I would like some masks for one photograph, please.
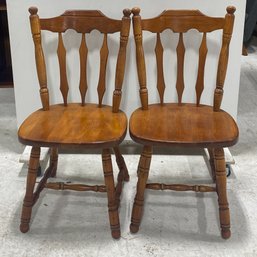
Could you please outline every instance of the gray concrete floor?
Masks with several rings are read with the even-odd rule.
[[[216,194],[210,193],[205,194],[185,192],[146,192],[145,210],[140,232],[134,235],[130,234],[129,229],[131,210],[136,187],[136,171],[140,149],[132,145],[123,145],[122,149],[131,177],[130,182],[125,184],[121,201],[120,218],[122,236],[120,240],[113,240],[110,234],[105,194],[97,193],[62,192],[47,190],[43,191],[39,201],[34,208],[30,232],[26,234],[19,233],[19,223],[22,203],[25,187],[26,168],[18,160],[24,148],[17,142],[17,135],[13,89],[0,89],[0,197],[0,256],[106,256],[232,256],[257,256],[257,186],[257,104],[256,100],[257,92],[257,45],[254,41],[248,57],[242,57],[242,68],[239,104],[238,124],[240,129],[240,139],[238,144],[230,149],[237,163],[233,167],[233,173],[228,180],[228,193],[231,213],[232,237],[226,241],[221,239],[219,227]],[[152,161],[150,181],[206,183],[211,182],[205,159],[202,151],[196,152],[192,148],[183,157],[181,149],[165,150],[156,149]],[[97,153],[75,154],[63,152],[59,159],[58,176],[65,181],[95,183],[99,184],[103,182],[101,159]],[[115,175],[118,167],[114,163]]]

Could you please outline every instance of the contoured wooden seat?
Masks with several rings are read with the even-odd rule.
[[[141,19],[139,8],[133,8],[133,27],[136,46],[137,68],[140,87],[140,95],[142,107],[134,111],[130,119],[129,127],[131,138],[144,146],[138,167],[138,177],[137,190],[133,206],[130,230],[134,233],[138,231],[142,216],[145,188],[156,190],[166,190],[206,192],[217,192],[218,197],[221,232],[223,238],[230,238],[230,218],[226,192],[226,174],[223,147],[234,145],[238,139],[238,129],[236,123],[228,113],[220,109],[227,66],[230,40],[232,35],[235,7],[228,7],[226,16],[222,18],[209,17],[196,10],[167,10],[157,17],[149,19]],[[202,147],[208,148],[212,170],[212,177],[217,186],[171,184],[147,183],[151,160],[153,146],[167,146]],[[198,30],[203,35],[199,50],[198,74],[195,86],[196,96],[196,104],[184,103],[182,99],[184,88],[184,65],[185,47],[182,35],[191,29]],[[164,103],[165,82],[163,68],[163,47],[160,35],[167,28],[179,34],[177,49],[177,77],[176,86],[178,103]],[[202,93],[204,89],[204,71],[206,58],[208,50],[207,45],[207,33],[216,30],[223,30],[222,46],[220,52],[218,67],[216,88],[214,94],[213,106],[204,105],[200,103]],[[148,104],[148,92],[146,80],[146,72],[142,36],[143,31],[156,33],[156,44],[155,51],[156,55],[157,87],[161,103],[153,104]]]
[[[22,210],[20,231],[26,233],[29,229],[32,207],[36,202],[40,193],[44,188],[48,188],[60,190],[67,189],[81,191],[107,192],[109,217],[112,235],[115,239],[120,237],[120,228],[118,210],[123,181],[128,181],[129,177],[126,165],[119,149],[119,145],[125,137],[127,128],[127,117],[119,108],[121,99],[121,92],[124,75],[126,55],[126,49],[130,28],[130,10],[125,8],[122,20],[116,20],[108,18],[99,11],[89,10],[66,11],[63,15],[53,18],[41,19],[37,14],[37,8],[33,7],[29,9],[30,15],[31,28],[35,47],[36,64],[40,88],[40,94],[43,107],[30,115],[19,128],[18,136],[21,143],[32,146],[27,182],[27,186]],[[58,148],[67,148],[69,147],[80,147],[101,148],[105,185],[100,185],[66,184],[62,182],[52,183],[47,183],[48,178],[56,176],[58,157]],[[47,84],[46,69],[41,41],[41,30],[47,30],[58,34],[58,44],[57,51],[60,73],[60,90],[63,97],[63,103],[52,105],[50,103]],[[80,80],[78,89],[81,96],[81,103],[68,103],[67,99],[69,88],[66,71],[66,51],[62,35],[67,29],[72,29],[81,34],[81,43],[78,51],[80,59]],[[102,46],[100,52],[100,69],[97,90],[99,100],[97,104],[84,102],[88,87],[87,82],[87,57],[88,51],[86,37],[94,28],[104,34]],[[120,32],[120,45],[117,60],[115,83],[115,89],[113,93],[113,106],[102,105],[102,101],[106,88],[106,69],[108,57],[108,34]],[[42,146],[51,147],[50,164],[43,177],[34,191],[39,162],[40,150]],[[119,169],[118,182],[115,188],[111,158],[111,150],[114,151]]]

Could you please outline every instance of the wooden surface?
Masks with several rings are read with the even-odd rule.
[[[150,19],[141,19],[139,8],[133,8],[133,25],[136,48],[138,78],[140,86],[141,107],[132,113],[129,126],[131,138],[144,146],[139,163],[137,189],[132,212],[130,231],[135,234],[139,229],[142,217],[144,201],[144,189],[165,190],[205,192],[217,192],[220,218],[221,236],[225,239],[230,238],[230,218],[226,190],[226,173],[223,148],[234,145],[238,139],[238,128],[236,123],[228,113],[220,109],[228,60],[229,47],[233,26],[235,7],[227,7],[227,13],[225,18],[219,18],[207,17],[197,10],[172,10],[164,11],[160,16]],[[156,183],[147,183],[152,153],[152,146],[160,146],[205,147],[209,149],[213,181],[216,182],[216,187],[205,185],[170,184]],[[196,93],[196,104],[183,103],[184,79],[184,58],[186,51],[182,35],[190,29],[195,29],[203,33],[202,41],[199,50],[198,72],[195,89]],[[165,84],[163,76],[163,49],[160,38],[160,33],[166,29],[170,29],[179,34],[179,38],[176,50],[177,54],[177,76],[176,87],[178,98],[178,103],[163,103]],[[214,102],[213,106],[200,105],[201,96],[204,89],[204,71],[207,52],[206,33],[223,28],[223,37],[218,66],[217,83],[214,95]],[[148,105],[148,97],[145,61],[142,38],[144,29],[157,34],[156,46],[157,86],[160,98],[160,103]]]
[[[115,240],[120,237],[120,228],[118,211],[123,182],[129,180],[128,170],[119,149],[119,145],[125,137],[127,129],[127,119],[126,114],[119,110],[121,99],[121,93],[125,69],[126,49],[130,28],[130,18],[131,10],[124,9],[122,20],[114,20],[106,17],[99,11],[86,10],[66,11],[62,16],[41,20],[37,14],[38,11],[36,7],[29,8],[32,35],[35,47],[35,54],[38,78],[40,87],[41,100],[43,108],[36,111],[26,118],[19,129],[18,136],[21,143],[33,146],[30,161],[26,192],[24,200],[20,229],[24,233],[28,231],[32,208],[38,199],[41,192],[44,188],[59,190],[66,190],[107,192],[109,218],[112,236]],[[102,148],[102,160],[105,185],[68,184],[61,182],[46,183],[49,177],[55,177],[57,173],[58,147],[89,147]],[[47,76],[41,37],[41,30],[48,30],[58,33],[58,41],[57,54],[59,62],[60,76],[60,90],[63,97],[63,104],[51,105],[47,85]],[[62,33],[68,29],[73,29],[82,34],[80,46],[78,50],[80,59],[80,76],[79,89],[81,96],[81,103],[68,103],[68,96],[69,88],[66,67],[66,51]],[[88,50],[86,42],[86,34],[95,29],[105,34],[100,54],[100,71],[97,90],[99,100],[98,104],[92,104],[84,103],[88,87],[87,80],[87,58]],[[117,59],[115,89],[113,95],[113,106],[101,105],[106,89],[106,70],[108,58],[108,34],[120,31],[120,47]],[[34,193],[40,148],[44,146],[51,147],[50,163]],[[115,186],[111,159],[111,148],[113,148],[119,169],[117,186]]]
[[[97,104],[86,104],[86,107],[76,103],[70,104],[66,107],[61,104],[51,106],[49,111],[38,110],[29,116],[20,127],[18,133],[20,142],[27,145],[48,146],[76,146],[101,147],[107,145],[111,147],[119,144],[123,139],[125,137],[127,125],[127,120],[126,116],[123,112],[113,113],[111,106],[103,106],[102,108],[98,108]]]
[[[133,140],[141,144],[166,145],[195,146],[203,147],[218,146],[230,146],[235,144],[238,139],[238,129],[236,124],[232,117],[227,113],[223,111],[218,112],[214,112],[212,106],[201,105],[198,107],[194,104],[183,104],[179,106],[176,104],[166,104],[162,105],[156,104],[154,105],[149,105],[149,109],[145,111],[140,108],[133,113],[130,119],[130,134]]]

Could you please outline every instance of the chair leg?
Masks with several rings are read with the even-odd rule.
[[[56,177],[57,168],[58,162],[58,148],[51,148],[50,157],[50,167],[54,166],[53,167],[53,171],[52,169],[51,177]]]
[[[138,175],[137,190],[135,198],[133,207],[131,220],[130,229],[131,232],[134,233],[138,232],[142,216],[143,211],[144,197],[144,193],[149,173],[150,164],[151,162],[152,150],[152,146],[144,146],[143,151],[141,155],[140,160],[138,167]]]
[[[128,171],[126,165],[126,164],[122,155],[120,152],[120,151],[119,147],[114,147],[113,149],[116,157],[116,161],[119,168],[121,174],[124,181],[129,181],[129,176]]]
[[[111,159],[110,149],[103,149],[102,154],[102,159],[103,167],[105,182],[107,193],[108,200],[109,218],[112,236],[112,237],[116,239],[120,238],[120,227],[118,209],[115,198],[115,188],[114,181],[112,164]]]
[[[211,174],[213,182],[217,181],[216,180],[215,170],[214,157],[214,149],[210,148],[208,148],[209,157],[209,161],[211,169]]]
[[[39,166],[40,148],[38,147],[32,147],[29,164],[29,166],[27,178],[27,183],[25,197],[23,203],[23,205],[21,217],[20,231],[24,233],[26,233],[29,229],[29,225],[31,217],[32,209],[34,202],[33,196],[34,188],[36,180],[38,167]]]
[[[116,161],[119,168],[119,171],[117,179],[116,190],[116,200],[117,208],[119,208],[120,202],[120,197],[122,192],[123,182],[124,181],[129,181],[129,176],[128,172],[123,156],[121,155],[119,147],[114,147],[113,149],[116,157]]]
[[[221,232],[222,236],[224,239],[228,239],[231,235],[230,228],[230,216],[229,207],[227,199],[226,184],[226,169],[224,156],[224,152],[223,148],[219,148],[214,150],[215,165],[216,179],[216,185],[218,197],[219,211],[220,220]]]

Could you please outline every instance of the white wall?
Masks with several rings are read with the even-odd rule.
[[[199,9],[204,13],[211,16],[224,16],[226,12],[226,6],[231,5],[236,6],[234,33],[231,41],[230,54],[222,108],[236,118],[239,87],[240,65],[242,38],[244,20],[245,0],[218,0],[214,1],[200,0],[164,0],[160,1],[152,0],[99,0],[95,1],[89,0],[76,0],[72,1],[56,0],[7,0],[8,15],[12,57],[16,106],[18,126],[32,112],[41,107],[38,82],[36,72],[34,56],[34,47],[30,30],[28,7],[33,6],[38,6],[40,18],[60,15],[67,9],[99,9],[109,17],[120,19],[122,15],[122,9],[137,6],[141,7],[141,14],[143,18],[156,16],[165,9]],[[131,26],[131,37],[129,42],[127,63],[121,108],[130,116],[131,112],[140,105],[138,91],[138,82],[136,70],[134,43]],[[198,52],[201,36],[194,37],[191,30],[185,38],[185,44],[188,49],[186,53],[185,80],[185,87],[183,101],[195,101],[194,88],[197,74]],[[80,41],[80,35],[73,31],[68,31],[64,37],[67,50],[67,57],[70,62],[67,68],[70,85],[70,93],[69,100],[79,101],[78,83],[79,79],[79,64],[78,49]],[[46,32],[43,36],[44,48],[47,52],[46,57],[48,76],[48,85],[52,94],[51,103],[61,102],[61,95],[59,89],[59,72],[56,53],[57,39],[52,33]],[[166,89],[165,101],[176,100],[175,88],[176,70],[176,49],[177,36],[166,30],[162,37],[163,44],[167,47],[164,57],[165,67]],[[216,47],[221,38],[221,33],[216,32],[209,35],[207,43],[209,50],[207,58],[205,74],[206,89],[203,93],[202,103],[212,104],[212,93],[215,86],[217,60],[219,51]],[[99,50],[101,46],[101,35],[94,30],[92,37],[87,39],[88,47],[92,52],[89,56],[88,71],[90,75],[88,79],[89,89],[87,100],[92,101],[96,100],[96,88],[99,70]],[[148,85],[149,89],[150,102],[158,98],[156,87],[156,77],[154,47],[156,38],[149,34],[144,34],[145,44],[145,54],[147,58]],[[109,86],[114,88],[114,80],[115,54],[119,45],[119,39],[117,35],[110,38],[108,42],[110,47],[110,59],[108,63]],[[111,103],[112,95],[112,89],[104,98],[105,103]]]

